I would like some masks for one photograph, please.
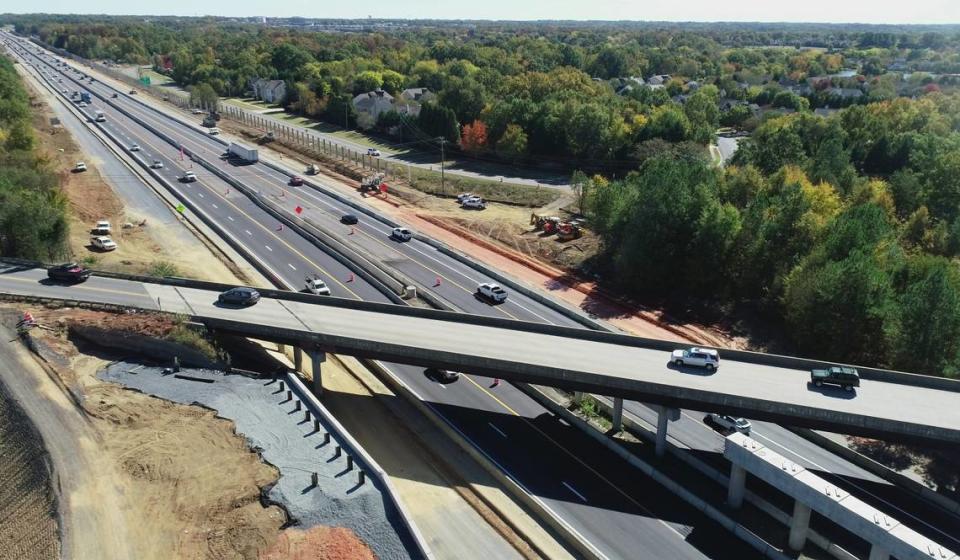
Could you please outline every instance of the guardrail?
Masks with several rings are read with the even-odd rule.
[[[398,493],[391,483],[388,475],[323,405],[316,398],[303,383],[295,372],[287,372],[286,377],[288,385],[291,389],[306,406],[310,408],[312,413],[328,426],[336,433],[335,438],[338,444],[347,449],[349,454],[354,456],[361,469],[370,474],[375,483],[379,485],[383,494],[398,511],[406,529],[415,543],[423,558],[432,559],[434,556],[426,540],[414,522],[403,502],[397,498]]]

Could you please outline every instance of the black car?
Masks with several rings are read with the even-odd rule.
[[[222,293],[218,296],[218,302],[226,304],[249,306],[256,304],[260,299],[260,294],[255,289],[247,287],[236,287],[228,290]]]
[[[349,225],[353,225],[358,223],[358,217],[353,214],[346,214],[341,217],[341,223]]]
[[[429,378],[442,383],[451,383],[459,379],[460,373],[455,371],[437,368],[428,368],[424,370],[424,374]]]
[[[92,271],[76,263],[66,263],[48,268],[47,273],[49,279],[57,281],[76,283],[82,282],[88,279],[91,275]]]

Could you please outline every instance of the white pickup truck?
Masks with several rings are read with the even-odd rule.
[[[313,295],[323,295],[327,296],[331,295],[331,291],[324,281],[318,278],[307,278],[305,281],[306,290]]]

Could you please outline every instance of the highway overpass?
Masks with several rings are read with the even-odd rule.
[[[361,357],[429,367],[437,367],[665,405],[734,414],[843,433],[944,444],[960,444],[960,430],[956,411],[960,401],[960,382],[865,369],[861,386],[852,392],[831,388],[816,388],[809,384],[808,360],[736,351],[721,351],[722,365],[716,373],[672,366],[668,353],[677,343],[566,327],[335,298],[326,298],[268,290],[259,304],[248,308],[223,307],[215,302],[222,285],[177,280],[173,286],[141,280],[99,279],[72,287],[47,283],[42,269],[4,265],[0,270],[0,293],[42,296],[79,301],[107,303],[185,314],[215,330]]]

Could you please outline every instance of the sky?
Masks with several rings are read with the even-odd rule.
[[[33,0],[0,7],[0,12],[11,10],[20,13],[90,13],[148,15],[292,16],[336,18],[474,19],[528,20],[545,19],[592,20],[813,22],[862,23],[960,23],[960,0],[589,0],[491,0],[475,1],[453,0],[354,0],[349,2],[328,0],[272,0],[268,2],[253,0],[164,0],[160,2],[120,0]]]

